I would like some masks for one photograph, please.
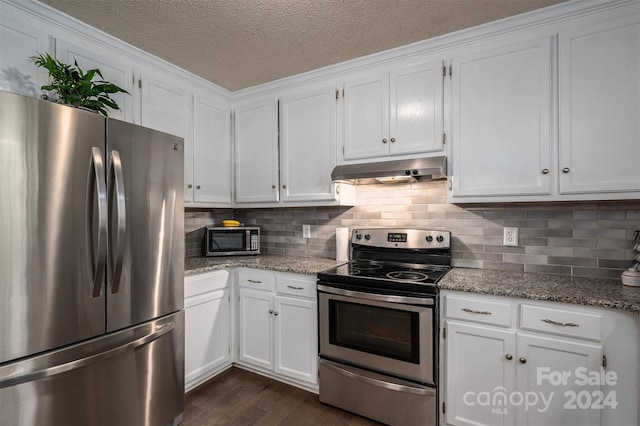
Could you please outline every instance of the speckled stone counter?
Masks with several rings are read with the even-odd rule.
[[[452,290],[501,296],[602,307],[628,311],[640,315],[640,288],[624,286],[619,280],[600,278],[591,278],[532,273],[458,268],[453,268],[438,284],[439,288],[445,290]]]
[[[213,257],[185,258],[185,276],[222,269],[231,268],[242,267],[282,272],[286,272],[313,275],[321,271],[343,263],[330,259],[306,257],[285,256],[277,255],[259,255],[255,256]]]

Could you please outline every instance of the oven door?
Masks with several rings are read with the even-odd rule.
[[[319,284],[319,316],[320,356],[427,384],[435,385],[434,343],[435,299],[430,297],[408,297],[367,293],[342,289]]]

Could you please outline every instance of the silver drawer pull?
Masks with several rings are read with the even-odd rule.
[[[255,280],[250,279],[246,280],[251,283],[261,283],[263,282],[259,280]]]
[[[305,288],[301,287],[297,287],[289,285],[287,285],[288,288],[296,290],[302,290]]]
[[[469,313],[475,314],[488,315],[492,315],[492,313],[488,311],[478,311],[466,308],[462,308],[462,311]]]
[[[543,319],[540,321],[547,323],[560,326],[571,327],[579,327],[579,325],[575,323],[570,323],[572,322],[566,323],[559,322],[549,319]]]

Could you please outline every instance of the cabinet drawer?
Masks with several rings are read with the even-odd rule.
[[[277,280],[277,292],[280,294],[294,295],[309,298],[316,298],[316,280],[310,280],[294,277],[285,277],[279,276]]]
[[[238,273],[238,283],[240,287],[252,288],[260,290],[275,291],[275,278],[274,274],[266,272],[257,272],[246,270],[240,270]]]
[[[505,327],[511,327],[511,304],[506,302],[487,301],[485,300],[462,297],[450,296],[445,296],[445,313],[448,318],[452,318],[489,324]]]
[[[601,315],[583,312],[562,310],[544,307],[523,304],[521,307],[521,329],[566,336],[597,341],[601,340]]]
[[[201,294],[218,290],[225,288],[227,285],[229,272],[225,270],[220,270],[186,277],[185,282],[184,297],[187,298]]]

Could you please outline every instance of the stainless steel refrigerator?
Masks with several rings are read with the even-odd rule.
[[[183,301],[184,259],[183,208],[183,139],[70,107],[0,91],[0,425],[175,425],[181,421],[184,403],[184,324]]]

